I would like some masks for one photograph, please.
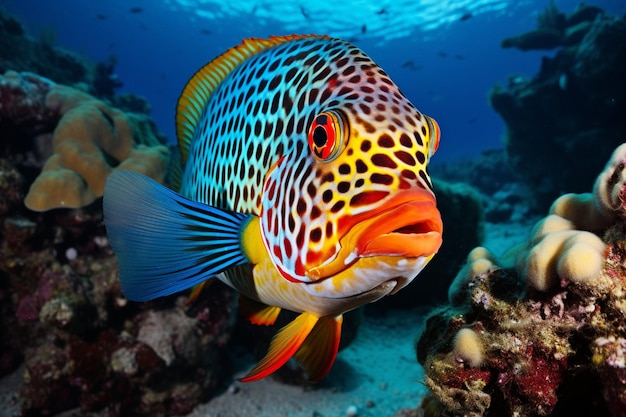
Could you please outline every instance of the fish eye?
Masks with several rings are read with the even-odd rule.
[[[308,142],[311,150],[317,159],[324,162],[329,162],[336,158],[339,154],[344,141],[344,124],[341,115],[335,111],[325,111],[315,116],[314,120],[310,127],[308,137]]]

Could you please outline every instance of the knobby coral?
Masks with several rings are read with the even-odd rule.
[[[436,398],[444,415],[494,416],[499,415],[536,416],[587,415],[626,417],[626,198],[626,144],[618,147],[596,182],[593,193],[564,195],[555,201],[548,215],[533,228],[527,241],[498,258],[485,248],[477,248],[468,255],[467,265],[459,272],[449,291],[450,305],[432,312],[417,346],[417,354],[426,371],[426,383],[431,390],[430,404]]]
[[[163,183],[169,162],[170,151],[150,129],[143,129],[141,125],[144,121],[137,116],[125,113],[110,106],[88,94],[71,87],[60,85],[31,73],[18,73],[10,71],[0,78],[0,128],[12,130],[25,126],[30,129],[37,125],[37,134],[45,133],[52,128],[52,150],[39,175],[32,184],[24,202],[30,210],[43,211],[61,207],[77,208],[89,204],[102,195],[106,178],[113,169],[125,169],[137,171]],[[2,146],[12,146],[6,143]]]

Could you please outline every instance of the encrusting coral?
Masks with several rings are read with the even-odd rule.
[[[52,152],[25,198],[25,204],[30,210],[43,211],[61,207],[72,208],[86,206],[102,195],[106,178],[113,169],[125,169],[137,171],[163,183],[170,157],[170,151],[150,130],[142,129],[138,118],[111,107],[90,95],[71,87],[60,85],[33,74],[8,71],[0,80],[0,127],[11,122],[13,128],[25,125],[40,126],[40,134],[46,132],[46,128],[54,127],[52,134]]]
[[[431,391],[427,404],[431,414],[433,409],[442,415],[496,416],[500,415],[535,416],[591,415],[626,417],[626,198],[626,144],[618,147],[596,182],[593,193],[563,195],[555,201],[546,217],[533,228],[527,241],[498,258],[482,246],[473,250],[449,290],[449,306],[435,310],[428,318],[426,327],[417,344],[417,355],[426,372],[425,382]],[[437,401],[440,406],[433,408],[432,401]]]

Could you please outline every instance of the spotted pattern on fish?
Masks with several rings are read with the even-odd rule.
[[[119,170],[111,174],[106,182],[103,205],[107,233],[118,259],[121,289],[130,300],[144,301],[182,291],[217,277],[241,293],[241,313],[255,324],[273,325],[281,309],[301,313],[275,335],[265,356],[241,381],[254,381],[271,374],[293,357],[306,369],[311,380],[318,381],[329,371],[338,352],[343,313],[396,292],[412,281],[441,247],[442,223],[426,167],[439,142],[439,129],[433,120],[417,111],[382,69],[356,47],[340,40],[326,37],[294,35],[267,39],[247,39],[204,66],[190,79],[179,99],[176,118],[181,160],[185,166],[179,194],[136,172]]]
[[[358,219],[360,214],[367,213],[382,203],[396,190],[418,187],[431,190],[432,186],[426,168],[429,157],[437,147],[438,133],[434,124],[411,104],[382,69],[356,47],[338,39],[311,38],[288,41],[260,52],[235,68],[215,90],[201,117],[190,151],[181,193],[191,199],[223,208],[261,215],[265,242],[279,269],[287,279],[310,281],[306,276],[306,270],[335,256],[340,246],[339,239]],[[308,144],[311,125],[320,114],[332,116],[339,120],[338,143],[340,156],[330,161],[323,161],[313,155]]]

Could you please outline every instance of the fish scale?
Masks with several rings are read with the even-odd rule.
[[[305,44],[295,49],[286,44],[261,52],[235,69],[219,86],[204,111],[198,133],[191,146],[180,193],[194,200],[228,209],[257,214],[261,207],[259,198],[265,173],[283,153],[298,152],[302,157],[306,138],[305,124],[297,121],[303,118],[310,119],[323,103],[309,102],[310,95],[298,87],[303,82],[307,82],[311,76],[299,72],[310,55],[317,56],[320,63],[324,57],[323,51],[314,51],[320,47],[313,40],[307,40]],[[248,158],[241,160],[241,153],[227,152],[234,142],[240,150],[246,148]],[[288,65],[284,61],[294,53],[299,55],[300,59],[291,59]],[[220,195],[228,191],[225,203],[221,204]],[[258,114],[257,120],[247,120],[249,114]],[[232,175],[225,176],[228,167],[234,167]],[[219,158],[207,158],[206,155],[215,155]],[[222,105],[224,101],[231,102],[229,106]],[[268,65],[268,61],[280,64]],[[320,67],[314,65],[311,72]]]
[[[201,68],[186,85],[177,105],[177,132],[184,171],[178,194],[136,173],[116,170],[106,182],[104,200],[105,225],[119,262],[121,289],[129,299],[143,301],[178,292],[217,277],[241,293],[242,314],[255,324],[272,325],[282,308],[300,315],[276,334],[264,359],[242,380],[251,381],[270,375],[293,356],[308,370],[311,380],[319,380],[328,372],[338,351],[343,313],[396,292],[412,281],[441,246],[442,223],[426,166],[439,145],[439,130],[435,121],[419,112],[377,64],[358,48],[344,41],[323,36],[292,36],[246,40]]]

